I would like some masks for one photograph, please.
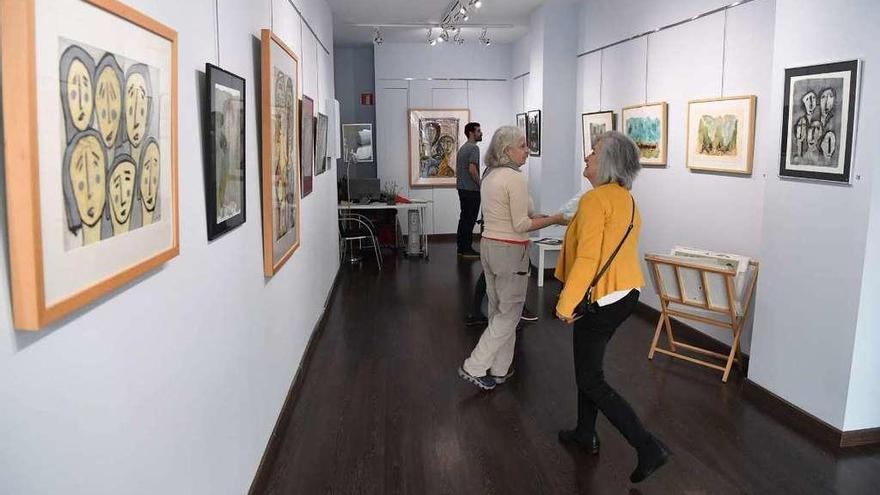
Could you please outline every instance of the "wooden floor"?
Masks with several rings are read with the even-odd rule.
[[[766,415],[741,397],[742,374],[734,372],[729,383],[721,384],[719,373],[658,355],[653,362],[646,359],[654,324],[634,315],[618,330],[606,356],[606,377],[631,403],[648,427],[666,442],[674,453],[671,463],[642,484],[634,486],[627,480],[636,460],[633,451],[600,414],[598,429],[603,446],[597,458],[558,445],[556,431],[573,426],[576,410],[570,329],[550,317],[560,285],[552,280],[539,290],[532,279],[528,304],[542,316],[518,333],[514,379],[490,392],[482,392],[459,378],[455,371],[474,346],[481,330],[461,325],[479,270],[479,262],[458,262],[453,243],[433,243],[430,261],[389,257],[381,274],[372,266],[343,265],[338,287],[287,424],[279,425],[279,455],[266,464],[263,482],[254,485],[257,493],[286,494],[362,493],[371,494],[532,494],[552,493],[633,494],[821,493],[880,494],[880,448],[854,448],[842,454],[829,451]]]

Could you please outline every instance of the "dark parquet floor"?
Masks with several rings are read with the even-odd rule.
[[[675,452],[670,464],[642,484],[632,486],[627,477],[637,461],[632,450],[601,415],[598,428],[602,443],[601,455],[595,457],[563,447],[556,442],[556,431],[573,425],[576,409],[570,329],[551,317],[559,284],[553,280],[538,290],[533,277],[527,304],[542,317],[520,330],[514,362],[516,376],[488,394],[461,380],[455,372],[474,346],[482,329],[465,328],[462,323],[480,267],[478,261],[456,261],[454,243],[431,243],[431,261],[387,256],[383,272],[374,267],[343,264],[338,287],[287,424],[279,425],[279,453],[265,468],[261,494],[348,494],[650,494],[809,493],[880,494],[880,448],[854,448],[843,453],[827,449],[762,412],[742,397],[742,374],[736,371],[726,385],[714,371],[661,356],[646,360],[654,323],[634,315],[618,330],[606,357],[606,377],[631,403],[646,424]]]

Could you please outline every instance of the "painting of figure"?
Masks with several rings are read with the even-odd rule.
[[[302,188],[302,197],[305,197],[312,192],[313,185],[315,154],[315,128],[314,103],[312,99],[307,96],[303,96],[301,104],[300,126],[301,134],[301,166]]]
[[[783,121],[782,161],[780,167],[781,176],[848,182],[850,175],[851,150],[855,128],[855,119],[860,62],[855,60],[812,66],[786,69]]]
[[[667,137],[666,133],[667,125],[667,106],[665,102],[625,107],[622,112],[622,120],[623,130],[638,146],[640,154],[640,164],[645,165],[666,165],[666,159]]]
[[[317,175],[326,171],[328,162],[327,157],[328,126],[329,122],[328,116],[321,113],[318,113],[316,120],[316,140],[315,163],[315,174]]]
[[[300,246],[300,144],[299,102],[300,98],[298,81],[299,59],[289,47],[270,30],[264,28],[261,32],[261,115],[262,165],[261,170],[264,276],[271,277],[280,269]]]
[[[527,113],[527,130],[526,135],[527,141],[530,151],[530,156],[541,156],[541,110],[534,110]]]
[[[342,124],[342,156],[344,163],[349,164],[373,162],[372,129],[372,124],[368,123]]]
[[[605,132],[615,129],[614,113],[610,111],[601,111],[582,114],[582,125],[583,153],[584,157],[590,156],[595,146],[599,136]]]
[[[455,187],[456,183],[456,162],[458,149],[462,139],[464,125],[469,121],[470,113],[468,109],[409,109],[408,114],[409,119],[410,177],[411,186]]]
[[[744,174],[751,174],[754,146],[756,96],[745,95],[720,98],[693,100],[688,103],[688,119],[686,153],[687,166],[692,170],[700,170]]]
[[[123,56],[62,37],[59,41],[59,75],[62,109],[62,128],[66,137],[62,177],[63,202],[67,211],[68,223],[64,238],[65,250],[72,250],[132,231],[161,219],[158,185],[162,167],[159,145],[159,117],[154,108],[153,81],[159,77],[157,69]],[[89,204],[86,215],[76,211],[76,204],[84,200]],[[101,174],[82,175],[87,169],[97,167],[100,162]],[[151,182],[145,192],[135,185],[138,180]],[[88,211],[104,213],[94,224]],[[144,206],[137,209],[133,203],[139,200]]]

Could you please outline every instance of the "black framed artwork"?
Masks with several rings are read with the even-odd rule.
[[[786,177],[848,183],[851,179],[851,169],[857,107],[857,96],[859,84],[860,60],[839,62],[785,69],[784,102],[779,176]]]
[[[245,158],[245,79],[211,64],[206,63],[206,109],[208,115],[204,122],[206,139],[205,144],[205,168],[204,175],[206,194],[207,230],[208,239],[212,240],[245,222],[246,217]]]
[[[315,174],[318,175],[324,172],[328,169],[327,150],[327,142],[329,121],[328,116],[318,112],[316,120],[316,136],[315,167]]]
[[[541,110],[534,110],[527,113],[527,130],[526,135],[531,157],[532,156],[541,156]]]
[[[516,116],[516,125],[523,133],[523,134],[527,136],[527,120],[526,113],[517,113]]]
[[[303,95],[301,99],[301,119],[300,123],[301,139],[301,163],[302,196],[303,198],[312,192],[313,186],[315,151],[315,127],[314,102],[310,97]]]

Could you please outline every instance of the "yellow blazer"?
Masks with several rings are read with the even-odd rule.
[[[555,277],[565,284],[556,309],[562,316],[571,317],[574,309],[582,300],[591,282],[624,236],[632,215],[634,205],[630,192],[615,182],[597,187],[583,195],[579,202],[577,211],[567,229],[555,271]],[[592,294],[593,301],[615,291],[642,287],[646,284],[639,260],[638,243],[641,224],[640,214],[636,206],[634,217],[634,227],[606,272],[598,282]]]

